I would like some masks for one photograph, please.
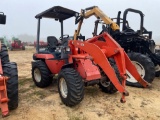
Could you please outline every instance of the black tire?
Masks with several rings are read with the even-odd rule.
[[[62,101],[65,105],[70,106],[74,106],[81,102],[84,97],[84,84],[81,77],[77,71],[72,68],[65,68],[61,70],[58,76],[58,90]],[[64,87],[62,88],[61,84],[63,79],[66,84],[67,89],[67,93],[65,97],[64,94],[63,95],[62,90]]]
[[[37,86],[41,88],[43,88],[49,86],[52,82],[52,76],[50,71],[47,66],[43,61],[39,60],[37,61],[32,62],[32,77],[35,84]],[[39,75],[40,78],[37,78],[36,75]]]
[[[156,71],[155,73],[155,77],[159,77],[160,75],[160,71]]]
[[[145,75],[144,73],[143,79],[147,81],[148,83],[152,83],[153,79],[154,81],[155,75],[155,68],[154,64],[148,56],[147,58],[147,56],[140,53],[136,53],[132,52],[134,53],[128,53],[128,55],[132,62],[133,61],[134,61],[140,64],[144,69]],[[143,87],[142,85],[137,82],[131,82],[127,80],[126,83],[126,85],[136,87]]]
[[[155,69],[156,73],[155,71],[155,77],[159,77],[160,75],[160,70],[159,69],[160,65],[155,65]],[[155,53],[157,54],[153,54],[159,59],[160,59],[160,54],[159,53]]]
[[[106,93],[112,94],[116,92],[117,92],[117,90],[113,84],[110,80],[105,74],[106,73],[102,73],[103,77],[103,80],[100,80],[99,86],[102,91]],[[121,84],[121,78],[117,67],[114,61],[115,60],[109,60],[111,65],[115,72],[117,77]]]
[[[18,106],[18,75],[17,64],[13,62],[9,62],[7,63],[6,63],[2,65],[3,71],[4,76],[8,76],[9,78],[9,80],[7,82],[7,93],[9,101],[8,104],[8,108],[11,110],[16,109]]]
[[[2,65],[9,62],[9,57],[7,48],[5,44],[1,44],[1,50],[0,54]]]

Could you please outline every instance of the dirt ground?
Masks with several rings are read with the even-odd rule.
[[[159,99],[160,91],[160,81],[157,77],[152,84],[152,88],[148,89],[128,87],[127,88],[130,94],[128,97],[126,97],[127,102],[123,104],[120,101],[121,94],[118,92],[111,95],[101,92],[98,86],[89,87],[85,88],[85,96],[82,102],[78,105],[74,107],[70,108],[65,106],[61,101],[58,92],[56,83],[54,83],[48,87],[44,89],[39,88],[35,86],[32,80],[31,75],[31,66],[32,56],[35,51],[34,49],[29,48],[24,51],[9,51],[10,59],[12,62],[16,62],[18,64],[19,84],[19,107],[15,110],[10,112],[10,116],[4,118],[0,118],[0,119],[5,120],[145,120],[143,119],[152,120],[160,120],[160,97]]]

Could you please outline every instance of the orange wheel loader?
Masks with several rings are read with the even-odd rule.
[[[77,18],[79,14],[78,12],[59,6],[55,6],[49,9],[48,9],[43,12],[35,16],[38,21],[37,38],[37,43],[39,44],[40,35],[40,23],[42,19],[49,18],[54,19],[59,22],[60,22],[61,26],[61,35],[59,39],[54,36],[48,36],[47,39],[48,45],[47,49],[40,49],[38,44],[37,44],[36,48],[37,52],[33,54],[32,69],[32,77],[34,82],[38,87],[43,88],[49,86],[52,82],[54,76],[58,74],[58,89],[60,97],[63,103],[68,106],[72,106],[76,105],[81,102],[84,96],[84,86],[86,86],[98,84],[102,90],[108,93],[114,93],[118,90],[122,95],[121,102],[125,102],[125,96],[129,95],[125,87],[127,75],[126,77],[126,70],[128,70],[134,77],[137,81],[145,87],[149,86],[150,84],[143,80],[130,60],[124,50],[120,46],[107,32],[103,32],[103,33],[87,40],[86,41],[84,36],[79,35],[81,26],[84,18]],[[77,31],[75,29],[74,37],[64,33],[63,26],[63,22],[72,17],[76,17],[75,21],[79,23]]]

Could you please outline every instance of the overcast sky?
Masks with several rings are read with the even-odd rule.
[[[35,19],[35,15],[49,8],[57,5],[72,9],[73,10],[80,12],[81,9],[92,6],[97,6],[107,15],[112,18],[117,16],[118,11],[123,11],[128,8],[132,8],[140,10],[145,14],[144,21],[144,26],[147,30],[152,31],[153,31],[153,38],[154,38],[156,42],[160,41],[160,14],[159,10],[160,6],[160,0],[1,0],[0,7],[0,11],[5,13],[7,16],[7,21],[6,25],[1,25],[0,28],[0,36],[4,36],[5,35],[8,37],[22,35],[20,34],[36,35],[37,25],[37,20]],[[45,38],[49,35],[53,35],[57,37],[61,36],[60,35],[60,24],[51,20],[42,19],[41,36],[41,37]],[[85,21],[84,22],[82,30],[82,35],[85,35],[89,37],[93,31],[95,18],[92,18]],[[74,25],[74,19],[70,19],[72,20],[67,20],[64,24],[64,33],[66,34],[73,35],[74,31],[75,30],[77,26]],[[139,16],[134,14],[132,14],[128,16],[128,18],[130,20],[130,24],[135,30],[139,28]]]

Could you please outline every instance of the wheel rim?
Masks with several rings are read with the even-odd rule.
[[[109,80],[108,82],[106,77],[104,77],[100,80],[100,84],[105,87],[109,87],[110,86],[110,82]]]
[[[145,74],[145,70],[143,66],[138,62],[136,61],[132,61],[132,62],[136,68],[141,77],[144,78]],[[137,79],[136,81],[135,79],[127,70],[127,81],[134,83],[137,83]]]
[[[41,80],[41,74],[39,69],[37,67],[34,71],[34,77],[36,81],[36,82],[40,82]]]
[[[66,98],[68,94],[68,90],[66,82],[64,78],[61,78],[60,80],[60,84],[59,84],[61,95],[65,98]]]

